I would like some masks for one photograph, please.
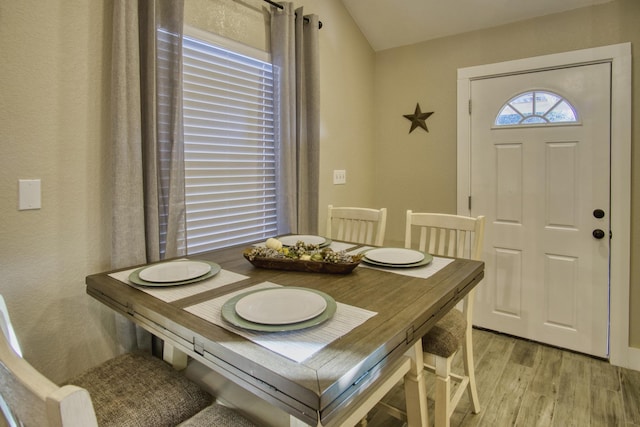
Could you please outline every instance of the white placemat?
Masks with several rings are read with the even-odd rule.
[[[129,275],[138,268],[127,270],[109,274],[109,276],[121,281],[131,286],[141,290],[153,296],[166,302],[170,302],[194,295],[240,281],[249,277],[223,269],[211,278],[198,282],[190,284],[177,286],[157,287],[148,287],[136,285],[128,280]]]
[[[371,246],[362,246],[362,247],[355,249],[352,250],[347,252],[348,254],[353,255],[358,254],[364,251],[375,248]]]
[[[434,274],[455,260],[448,258],[433,257],[432,262],[422,267],[406,268],[389,268],[370,265],[363,262],[360,263],[358,267],[370,268],[407,276],[426,279]]]
[[[337,310],[333,317],[320,325],[301,330],[284,332],[256,332],[236,327],[224,321],[221,316],[221,310],[224,303],[229,299],[243,292],[280,286],[271,282],[264,282],[254,286],[185,308],[185,310],[206,320],[240,335],[270,350],[299,363],[305,360],[324,347],[352,330],[378,313],[337,302]],[[220,344],[225,345],[222,341]]]
[[[358,268],[361,267],[375,269],[403,275],[413,277],[426,279],[434,274],[454,261],[454,259],[448,258],[443,258],[434,256],[432,262],[422,267],[406,268],[387,268],[366,264],[364,261],[359,264]],[[364,247],[352,252],[357,253],[369,249],[370,247]]]
[[[343,250],[347,250],[357,245],[352,243],[338,242],[332,241],[332,242],[329,246],[329,248],[336,252],[342,251]]]

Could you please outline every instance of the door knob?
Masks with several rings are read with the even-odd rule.
[[[593,237],[597,239],[601,239],[605,237],[605,233],[603,230],[599,229],[595,229],[592,233]]]
[[[600,219],[604,217],[605,216],[605,212],[601,209],[595,209],[593,212],[593,216],[596,218]]]

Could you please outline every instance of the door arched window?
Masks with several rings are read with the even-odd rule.
[[[494,126],[499,127],[529,126],[534,125],[562,124],[579,123],[577,111],[569,101],[560,95],[549,91],[541,91],[535,90],[518,94],[503,105],[494,122]]]

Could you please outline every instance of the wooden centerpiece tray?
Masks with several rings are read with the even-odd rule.
[[[244,250],[243,255],[253,265],[260,268],[317,273],[347,274],[352,272],[358,265],[362,258],[361,254],[352,256],[353,262],[346,263],[342,262],[336,263],[323,261],[305,260],[286,258],[264,257],[257,256],[251,259],[250,254],[253,249],[249,248]]]

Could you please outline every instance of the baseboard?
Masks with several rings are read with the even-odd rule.
[[[624,368],[640,371],[640,348],[628,347],[627,352],[626,362]]]

